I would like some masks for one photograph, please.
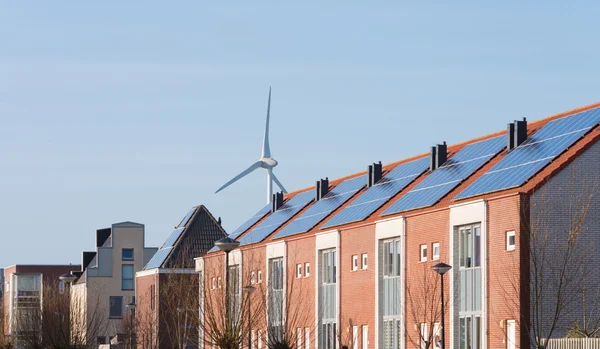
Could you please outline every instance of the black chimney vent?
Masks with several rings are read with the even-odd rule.
[[[222,221],[221,217],[218,217],[218,218],[217,222],[220,227],[222,225]]]
[[[328,177],[324,178],[326,179],[321,179],[317,181],[316,182],[316,191],[315,200],[318,201],[323,197],[329,192],[329,184]]]
[[[515,127],[514,123],[509,123],[507,126],[507,151],[512,151],[510,150],[514,149]]]
[[[380,160],[378,163],[372,163],[374,164],[368,166],[368,171],[367,186],[370,187],[377,183],[382,177],[382,165]]]
[[[272,195],[272,206],[271,211],[272,213],[278,210],[283,204],[283,192],[278,192]]]
[[[524,120],[520,121],[515,120],[514,125],[514,144],[513,148],[517,147],[526,140],[527,136],[527,123],[526,118],[522,118]]]
[[[433,171],[441,166],[446,162],[447,158],[447,146],[444,140],[443,144],[439,144],[431,147],[430,158],[430,170]]]

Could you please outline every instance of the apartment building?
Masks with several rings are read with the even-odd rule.
[[[557,274],[570,276],[560,280],[580,280],[583,274],[590,290],[600,287],[600,273],[594,266],[599,262],[600,234],[600,196],[596,195],[600,169],[600,107],[599,103],[531,122],[524,119],[510,122],[505,130],[453,145],[440,142],[425,153],[389,164],[373,163],[366,171],[334,180],[320,179],[315,186],[284,195],[276,193],[272,204],[266,206],[229,236],[241,244],[229,254],[229,267],[240,285],[258,286],[267,304],[266,318],[255,325],[251,334],[252,348],[264,348],[269,332],[285,332],[300,348],[386,348],[439,348],[441,343],[441,290],[444,295],[446,349],[470,349],[527,348],[548,333],[558,288]],[[561,337],[581,326],[583,315],[600,312],[578,292],[560,306],[562,315],[550,337]],[[219,282],[223,276],[224,253],[214,250],[196,260],[205,293],[221,292]],[[431,269],[441,261],[453,267],[444,277],[444,288],[440,287],[440,276]],[[566,257],[565,250],[575,262],[555,265],[556,256]],[[241,287],[234,287],[235,292],[241,295]]]
[[[198,275],[195,269],[194,257],[203,255],[214,246],[215,241],[228,235],[221,226],[220,219],[216,220],[205,206],[200,205],[190,209],[180,222],[176,226],[165,242],[154,256],[146,265],[143,270],[136,273],[136,298],[137,336],[138,346],[146,348],[171,348],[175,347],[192,348],[197,348],[198,344],[197,322],[198,312]]]
[[[20,321],[19,319],[29,318],[32,313],[38,313],[44,300],[44,290],[54,288],[64,289],[65,285],[59,279],[60,275],[76,270],[81,269],[80,265],[13,265],[5,268],[1,278],[3,281],[3,303],[4,325],[3,332],[5,336],[9,336],[18,341],[19,333],[27,331],[26,324],[31,321]]]
[[[129,304],[135,304],[135,273],[142,270],[158,249],[145,246],[145,225],[132,222],[113,223],[110,228],[96,230],[95,239],[95,251],[86,251],[82,253],[82,264],[80,272],[76,274],[78,278],[71,287],[71,309],[73,321],[78,326],[84,326],[80,329],[86,331],[89,343],[107,344],[118,334],[124,334],[131,315],[127,306]]]

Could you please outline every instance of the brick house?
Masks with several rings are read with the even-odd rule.
[[[18,339],[19,326],[16,320],[20,311],[27,311],[33,307],[40,308],[44,298],[44,289],[52,287],[64,288],[66,286],[58,279],[62,274],[69,273],[79,269],[81,265],[30,265],[18,264],[4,268],[2,278],[4,282],[3,287],[3,314],[6,318],[2,322],[4,325],[3,332],[5,336],[11,336],[16,339]]]
[[[594,194],[600,173],[600,127],[600,103],[533,121],[512,121],[505,130],[454,145],[438,144],[427,153],[389,164],[373,163],[367,171],[332,180],[318,180],[315,186],[284,195],[276,193],[274,200],[230,235],[242,244],[229,254],[230,271],[236,275],[235,293],[241,293],[241,285],[259,284],[267,302],[267,318],[255,325],[251,335],[254,348],[266,348],[267,335],[283,326],[300,348],[335,348],[345,344],[350,348],[438,348],[440,344],[439,276],[431,271],[433,265],[443,261],[453,267],[444,277],[446,348],[463,349],[529,348],[533,345],[534,327],[539,326],[543,333],[549,324],[533,315],[552,310],[553,300],[547,295],[556,292],[552,275],[540,273],[532,263],[539,253],[534,235],[543,230],[548,251],[557,255],[568,249],[568,237],[574,228],[580,235],[578,249],[592,248],[579,263],[567,263],[563,271],[577,273],[587,270],[590,289],[600,287],[600,274],[586,268],[598,263],[600,198]],[[224,253],[213,250],[195,261],[205,293],[218,292],[223,274]],[[551,337],[563,337],[578,324],[582,314],[581,299],[574,295],[574,301],[566,305]],[[583,209],[573,229],[573,209],[578,203]],[[532,299],[542,286],[545,295]],[[273,306],[282,296],[285,307]],[[294,319],[294,323],[281,323],[285,317]],[[201,341],[208,348],[211,344],[201,335]],[[289,316],[290,312],[302,312],[303,316]],[[600,308],[586,310],[597,314]]]
[[[171,348],[179,343],[172,343],[176,339],[185,342],[184,348],[197,348],[197,333],[192,329],[197,326],[191,326],[197,321],[198,275],[194,268],[194,258],[203,255],[214,246],[215,241],[228,235],[221,226],[220,220],[215,219],[205,206],[199,205],[191,209],[181,221],[155,255],[146,265],[143,270],[136,273],[136,295],[137,339],[139,347],[150,347]]]

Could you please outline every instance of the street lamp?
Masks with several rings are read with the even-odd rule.
[[[229,288],[229,263],[228,254],[240,245],[240,242],[234,239],[227,237],[223,238],[215,242],[215,246],[225,253],[225,288],[226,318],[227,324],[229,328],[230,323],[230,319]]]
[[[444,289],[443,278],[444,274],[451,270],[452,266],[444,263],[438,263],[431,268],[440,275],[441,279],[441,324],[442,338],[442,342],[441,349],[445,349],[445,328],[444,319],[445,315],[444,308]]]
[[[251,314],[250,295],[257,289],[253,286],[249,285],[243,287],[243,291],[248,294],[247,295],[248,309],[248,348],[251,349],[252,347],[252,339],[251,335],[252,331],[251,322]]]
[[[66,273],[59,276],[59,280],[64,282],[64,283],[69,285],[74,282],[77,278],[78,277],[71,273]]]
[[[125,306],[130,310],[130,319],[129,332],[129,336],[130,348],[132,349],[134,348],[133,333],[134,319],[134,315],[136,307],[136,305],[133,301]]]

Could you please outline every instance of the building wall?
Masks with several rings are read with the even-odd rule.
[[[558,330],[554,332],[553,337],[565,336],[575,323],[583,323],[584,311],[591,315],[600,313],[600,298],[597,290],[600,286],[600,273],[596,267],[600,261],[600,256],[597,252],[600,248],[600,198],[598,186],[600,182],[600,143],[596,143],[575,159],[565,168],[534,193],[531,198],[530,216],[532,234],[548,234],[552,248],[532,247],[532,251],[544,251],[555,260],[563,256],[568,232],[579,231],[580,237],[576,248],[577,252],[570,260],[567,273],[585,275],[586,296],[584,301],[582,293],[577,294],[572,290],[580,288],[574,284],[566,291],[571,299],[561,317]],[[556,302],[550,297],[546,297],[541,308],[547,314],[552,314],[552,310]],[[541,289],[546,294],[555,292],[557,285],[546,281]],[[575,228],[579,219],[583,220],[580,231]],[[536,304],[532,302],[532,313]],[[532,265],[531,272],[533,277],[534,269]],[[547,328],[549,323],[542,325]],[[584,208],[588,203],[590,208]],[[557,262],[554,267],[560,266]]]

